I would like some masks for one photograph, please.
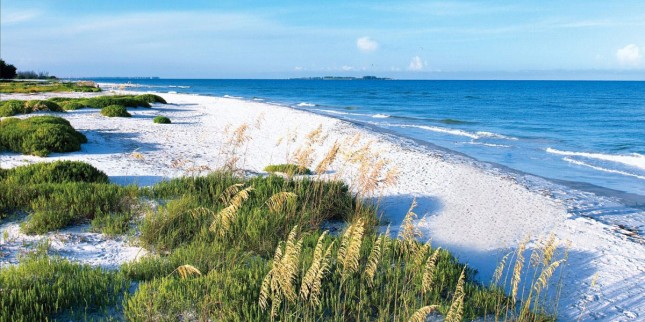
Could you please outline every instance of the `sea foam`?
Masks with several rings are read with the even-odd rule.
[[[645,156],[637,153],[616,155],[611,154],[593,153],[581,152],[563,151],[555,149],[548,147],[545,152],[558,155],[573,156],[606,161],[614,162],[619,163],[641,169],[645,170]]]
[[[623,171],[605,168],[589,164],[582,161],[572,159],[572,158],[568,157],[564,157],[563,160],[568,162],[574,164],[582,166],[609,173],[613,173],[627,176],[634,177],[640,179],[645,180],[645,176],[643,176]]]

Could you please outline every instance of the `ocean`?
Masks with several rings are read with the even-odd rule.
[[[319,113],[354,122],[461,153],[477,160],[502,166],[510,170],[534,175],[567,186],[607,197],[629,199],[630,206],[645,209],[645,82],[591,81],[444,81],[388,80],[242,80],[137,79],[129,81],[140,86],[131,89],[142,91],[172,92],[231,97],[266,102]],[[98,82],[123,83],[128,80],[97,79]]]

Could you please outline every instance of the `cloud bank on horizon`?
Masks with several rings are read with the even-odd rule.
[[[325,3],[282,1],[260,4],[248,1],[199,1],[183,2],[131,1],[95,2],[28,0],[7,0],[0,3],[0,40],[2,58],[23,70],[48,71],[61,77],[92,76],[143,76],[215,78],[255,78],[330,75],[375,75],[402,78],[594,78],[603,73],[615,78],[645,78],[645,1],[629,1],[618,4],[604,1],[528,2],[447,0],[443,1],[401,1],[394,4],[385,4],[368,1],[343,2],[334,0]]]

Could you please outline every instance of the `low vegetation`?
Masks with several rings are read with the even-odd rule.
[[[309,169],[296,164],[279,164],[277,165],[269,165],[264,168],[264,171],[271,173],[277,172],[286,174],[291,176],[294,175],[309,175],[313,172]]]
[[[101,90],[95,83],[86,81],[82,82],[43,81],[10,81],[4,80],[0,82],[0,93],[30,93],[53,92],[100,92]]]
[[[153,94],[143,94],[135,96],[135,99],[144,101],[151,104],[156,103],[167,104],[167,102],[161,97],[157,95]]]
[[[156,116],[153,120],[154,123],[163,124],[171,124],[171,120],[167,117],[163,116]]]
[[[46,156],[51,153],[56,152],[66,152],[79,151],[82,144],[87,142],[87,138],[82,134],[74,129],[67,120],[59,117],[49,116],[37,116],[24,119],[10,118],[3,119],[0,123],[0,151],[5,150],[39,156]]]
[[[41,321],[50,320],[63,314],[67,317],[63,320],[79,320],[84,318],[88,312],[101,311],[118,303],[130,286],[129,280],[120,272],[110,272],[97,268],[93,268],[88,265],[75,264],[63,259],[49,257],[42,252],[22,258],[20,265],[7,267],[0,270],[0,321]]]
[[[13,100],[7,100],[9,101],[0,102],[0,117],[7,117],[16,115],[21,114],[29,114],[35,112],[41,111],[60,112],[64,111],[62,107],[55,102],[46,100],[31,100],[27,101]]]
[[[0,102],[0,117],[7,117],[22,114],[29,114],[38,111],[44,111],[61,112],[86,108],[103,108],[113,105],[120,105],[126,107],[142,107],[149,108],[154,103],[159,103],[166,104],[165,100],[160,96],[152,94],[146,94],[142,95],[119,95],[99,96],[91,98],[78,98],[56,97],[45,100],[32,100],[28,101],[18,100],[9,100]]]
[[[132,116],[123,105],[110,105],[101,109],[101,113],[103,116],[112,117],[130,117]]]
[[[2,169],[0,172],[0,182],[4,184],[27,185],[31,184],[52,183],[82,182],[95,183],[108,183],[108,178],[106,174],[87,163],[76,161],[53,161],[55,162],[44,163],[44,162],[21,166],[9,169]]]

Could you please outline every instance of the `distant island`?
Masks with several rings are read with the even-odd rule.
[[[322,77],[310,77],[292,78],[289,79],[293,80],[393,80],[390,78],[383,78],[375,76],[352,77],[344,76],[324,76]]]

